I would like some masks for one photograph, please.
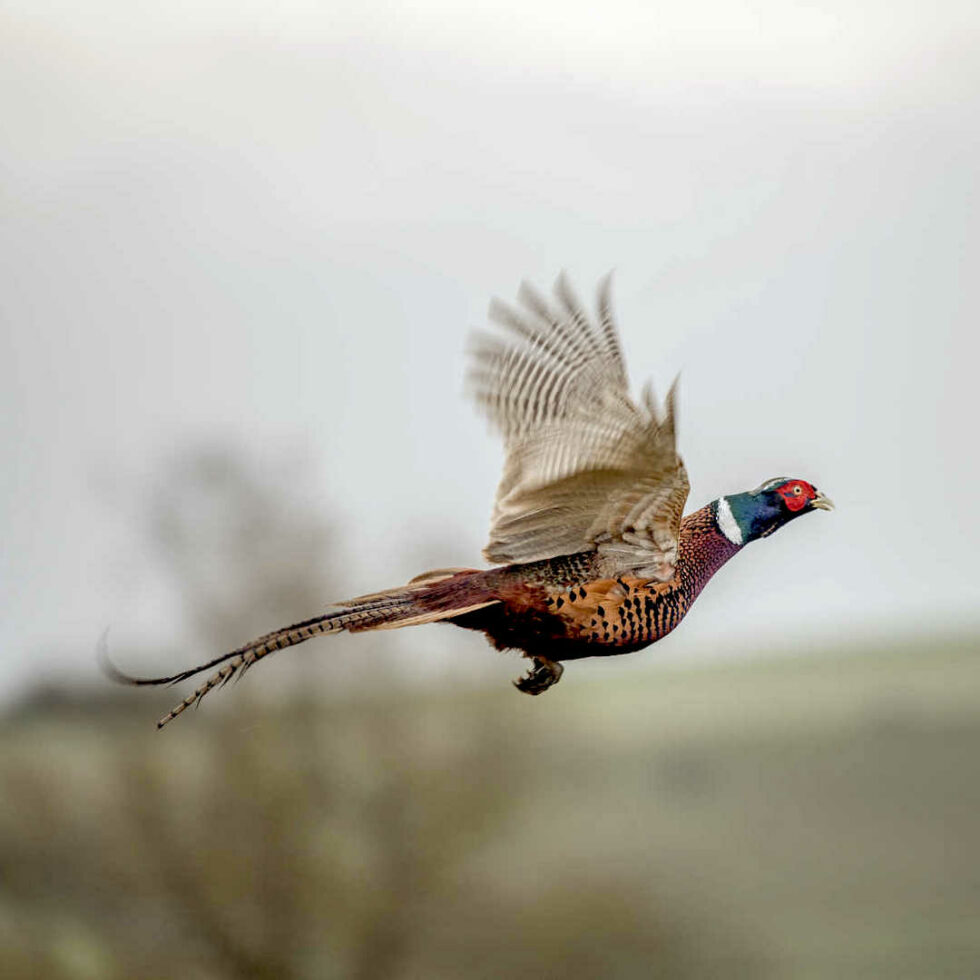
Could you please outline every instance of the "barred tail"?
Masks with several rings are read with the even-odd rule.
[[[318,636],[341,632],[396,628],[450,618],[496,603],[490,594],[467,581],[481,573],[468,572],[445,574],[421,576],[404,588],[358,598],[344,604],[336,611],[277,630],[210,661],[169,676],[150,678],[133,677],[122,672],[110,661],[102,643],[99,653],[104,671],[116,681],[135,686],[173,685],[209,669],[218,667],[203,683],[157,722],[159,730],[190,707],[195,706],[214,688],[223,686],[234,677],[240,677],[259,660],[270,654]]]

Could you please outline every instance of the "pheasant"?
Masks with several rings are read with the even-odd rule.
[[[440,621],[483,633],[496,648],[521,650],[531,665],[514,686],[525,694],[540,695],[561,679],[564,661],[635,652],[661,639],[677,627],[711,577],[750,542],[769,535],[806,512],[833,509],[831,501],[806,480],[782,477],[768,480],[752,491],[725,495],[682,517],[690,483],[675,444],[675,380],[661,408],[648,383],[638,401],[632,400],[610,302],[610,277],[599,283],[596,318],[589,318],[562,275],[550,303],[526,283],[521,287],[516,308],[494,300],[489,318],[501,329],[477,335],[471,349],[470,386],[476,401],[504,440],[506,456],[484,555],[492,569],[450,568],[427,572],[399,587],[337,603],[325,613],[265,635],[203,664],[165,677],[137,678],[108,667],[118,680],[135,685],[174,684],[205,671],[212,671],[203,683],[157,722],[159,728],[268,655],[320,635],[397,628]]]

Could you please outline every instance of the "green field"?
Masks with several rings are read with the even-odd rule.
[[[9,713],[0,730],[0,935],[5,977],[294,977],[327,978],[585,977],[966,978],[980,974],[980,638],[962,638],[690,668],[667,666],[573,678],[541,700],[495,689],[417,691],[255,705],[253,678],[157,735],[151,724],[158,702],[130,693],[95,703],[67,696],[40,698]]]

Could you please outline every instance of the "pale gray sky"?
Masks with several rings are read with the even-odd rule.
[[[174,633],[173,600],[152,572],[133,532],[141,487],[168,454],[203,440],[225,441],[271,459],[283,445],[306,447],[320,463],[316,477],[351,549],[351,594],[398,583],[416,571],[413,552],[454,565],[478,561],[501,453],[462,396],[466,333],[483,324],[489,296],[511,297],[522,277],[546,287],[562,267],[589,299],[598,276],[616,268],[615,300],[633,379],[665,385],[681,370],[681,443],[693,484],[691,506],[783,473],[812,480],[839,503],[837,513],[810,517],[745,553],[708,591],[671,643],[670,656],[881,629],[916,632],[980,620],[976,359],[978,354],[980,15],[975,3],[551,3],[439,4],[205,3],[156,5],[9,2],[0,10],[2,419],[0,692],[18,688],[37,670],[84,659],[108,622],[130,635]]]

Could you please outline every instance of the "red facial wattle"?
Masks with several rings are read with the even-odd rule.
[[[781,495],[787,508],[791,511],[796,512],[802,510],[808,502],[814,499],[817,494],[816,488],[804,481],[792,480],[777,489],[777,492]]]

